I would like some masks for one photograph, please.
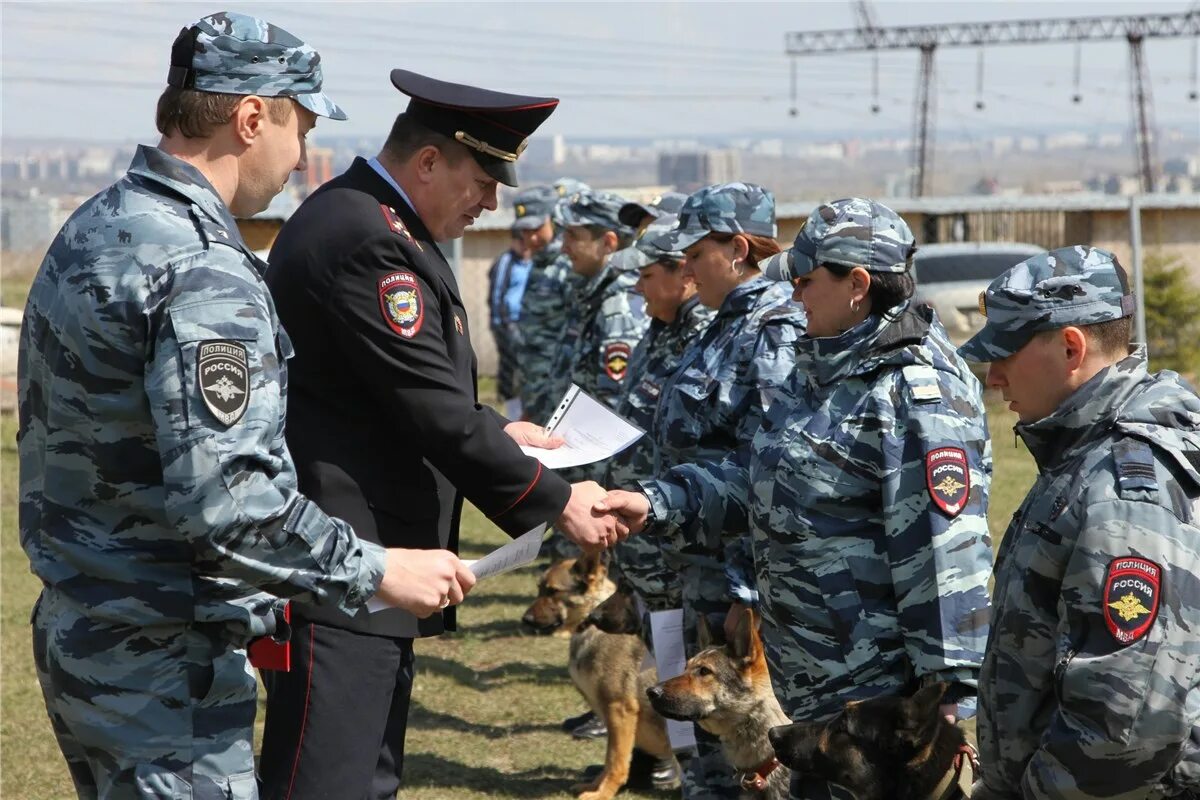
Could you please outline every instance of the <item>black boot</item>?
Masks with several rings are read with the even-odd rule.
[[[605,738],[608,733],[607,728],[603,720],[598,717],[594,714],[589,714],[587,718],[571,729],[571,734],[573,738],[582,740],[587,739]]]
[[[632,754],[629,777],[625,786],[631,789],[667,791],[680,788],[681,775],[679,766],[675,759],[670,757],[662,759],[656,758],[642,750],[635,748]],[[582,781],[586,783],[598,777],[603,769],[603,765],[589,765],[584,771]]]

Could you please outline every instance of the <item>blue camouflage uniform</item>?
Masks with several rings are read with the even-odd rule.
[[[1048,417],[1015,426],[1037,463],[1039,476],[1008,527],[996,562],[993,621],[980,680],[979,742],[984,775],[976,798],[1143,798],[1200,796],[1200,640],[1195,631],[1200,612],[1200,396],[1174,372],[1149,373],[1143,347],[1126,357],[1107,366],[1067,397]],[[960,352],[971,360],[996,361],[1018,352],[1038,330],[1095,324],[1130,316],[1135,308],[1126,275],[1112,254],[1097,248],[1069,247],[1031,258],[994,280],[980,299],[988,323]]]
[[[561,179],[552,187],[536,187],[519,195],[526,207],[517,216],[519,225],[523,220],[540,225],[548,214],[556,226],[556,237],[540,251],[534,253],[521,303],[519,360],[522,377],[521,397],[524,418],[540,424],[546,423],[569,385],[569,376],[555,373],[554,365],[564,348],[568,311],[573,301],[576,285],[581,281],[571,268],[569,259],[562,254],[560,206],[564,191],[578,184],[585,191],[586,186],[570,179]]]
[[[663,385],[652,431],[657,453],[655,468],[647,477],[664,475],[673,465],[720,459],[753,437],[774,395],[795,368],[795,344],[806,328],[804,311],[792,301],[790,286],[757,275],[734,288],[724,299],[712,323],[686,349],[674,374]],[[755,602],[749,538],[713,539],[679,527],[671,529],[664,546],[682,562],[679,571],[684,611],[685,645],[689,656],[699,651],[698,618],[703,614],[718,630],[732,602]],[[762,188],[741,182],[706,187],[689,197],[681,209],[677,227],[655,238],[654,243],[664,249],[685,250],[712,232],[775,236],[774,197]],[[684,797],[691,798],[739,797],[740,788],[716,739],[697,727],[697,754],[684,770]]]
[[[988,623],[987,578],[992,558],[985,513],[991,468],[990,448],[980,388],[932,312],[901,303],[835,337],[799,339],[797,368],[772,403],[751,442],[724,460],[674,467],[663,480],[643,483],[656,525],[683,529],[712,541],[750,531],[768,662],[777,696],[792,719],[828,719],[848,701],[897,692],[940,679],[955,685],[951,699],[965,704],[974,691]],[[912,248],[912,234],[894,213],[878,204],[852,199],[821,207],[808,219],[793,248],[766,263],[767,276],[791,279],[825,263],[856,264],[875,272],[903,272]],[[794,774],[791,796],[808,800],[849,797],[843,788]]]
[[[520,380],[518,358],[520,347],[519,323],[521,300],[532,264],[531,258],[520,258],[518,253],[510,247],[494,261],[488,272],[488,284],[489,328],[496,346],[498,359],[497,378],[497,395],[503,400],[519,396]]]
[[[632,351],[649,325],[642,298],[633,289],[637,279],[636,273],[618,270],[606,262],[599,272],[586,279],[575,273],[574,295],[566,313],[566,330],[550,374],[563,377],[560,385],[563,392],[572,383],[597,400],[616,408]],[[617,214],[626,201],[613,193],[582,191],[560,203],[559,212],[564,226],[604,226],[624,238],[632,232],[618,221]],[[578,548],[555,529],[543,547],[543,552],[553,558],[571,557],[578,553]],[[572,482],[602,479],[606,462],[597,463],[560,470],[564,478]]]
[[[53,727],[80,797],[256,798],[252,744],[256,685],[243,648],[249,639],[276,632],[276,597],[293,597],[350,611],[374,594],[384,573],[384,549],[357,539],[352,530],[299,494],[283,431],[290,347],[262,278],[265,266],[244,244],[228,208],[200,170],[154,147],[141,146],[124,178],[80,206],[54,240],[30,289],[19,342],[20,533],[22,545],[44,587],[32,617],[36,667]],[[180,37],[194,37],[194,61],[181,63],[186,48],[175,47],[170,85],[236,94],[289,95],[314,112],[344,119],[345,115],[322,94],[317,53],[284,31],[251,17],[224,12],[204,18]]]
[[[653,320],[629,360],[628,373],[616,412],[648,433],[610,460],[603,485],[616,488],[633,488],[636,481],[656,474],[657,448],[654,437],[647,434],[652,430],[663,386],[677,368],[686,348],[712,321],[714,312],[701,304],[695,294],[681,304],[673,321]],[[662,537],[632,536],[615,545],[610,574],[636,591],[649,611],[681,608],[679,573],[682,565],[676,552],[667,549]],[[674,227],[677,217],[666,213],[650,224],[633,246],[614,254],[612,264],[617,270],[635,272],[656,263],[669,262],[679,269],[683,254],[659,250],[649,242],[657,234]]]

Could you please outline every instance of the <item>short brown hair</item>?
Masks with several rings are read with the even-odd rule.
[[[208,92],[168,86],[159,97],[156,112],[156,127],[162,135],[171,135],[176,131],[186,138],[206,138],[212,135],[216,128],[229,121],[237,105],[246,95]],[[275,124],[285,124],[294,112],[292,97],[262,97],[266,105],[268,117]]]
[[[1132,317],[1125,317],[1079,327],[1095,346],[1107,356],[1124,356],[1128,354],[1132,328]]]
[[[711,232],[708,237],[720,243],[728,243],[736,236],[740,236],[747,240],[749,250],[747,260],[752,267],[756,267],[759,262],[781,252],[783,247],[773,238],[761,235],[745,233],[736,234],[721,232]]]
[[[445,135],[432,130],[402,112],[396,118],[383,147],[384,151],[399,161],[405,161],[425,147],[432,146],[438,149],[453,167],[469,154],[467,147]]]

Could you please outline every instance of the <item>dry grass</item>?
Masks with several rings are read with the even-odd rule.
[[[603,742],[575,742],[557,729],[561,720],[582,710],[583,704],[566,677],[566,640],[523,636],[517,621],[535,591],[535,571],[528,569],[482,583],[461,610],[462,632],[418,643],[418,677],[413,699],[403,796],[407,800],[474,800],[478,798],[566,798],[566,790],[586,765],[603,761]],[[0,417],[0,571],[0,643],[2,647],[0,698],[0,795],[7,800],[50,800],[73,797],[64,764],[52,738],[31,663],[28,614],[39,588],[19,544],[16,526],[16,472],[13,417]],[[1033,476],[1032,464],[1024,449],[1011,447],[1011,414],[994,408],[992,420],[997,476],[993,483],[991,525],[996,542]],[[463,533],[464,555],[474,557],[502,543],[505,538],[473,509],[467,509]],[[652,797],[636,793],[623,793],[624,798]]]

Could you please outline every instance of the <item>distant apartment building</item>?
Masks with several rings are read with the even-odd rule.
[[[681,191],[690,192],[708,184],[731,182],[739,179],[741,172],[740,155],[734,150],[714,150],[660,153],[658,157],[658,183],[677,187]]]

